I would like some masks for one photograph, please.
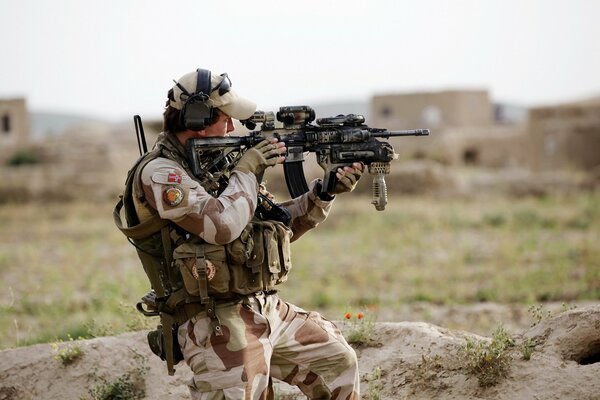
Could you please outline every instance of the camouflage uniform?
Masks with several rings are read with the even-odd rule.
[[[298,386],[310,399],[358,399],[359,381],[356,355],[333,323],[324,319],[317,313],[305,311],[280,299],[277,295],[256,294],[245,297],[240,303],[217,306],[217,312],[223,326],[224,336],[212,335],[209,327],[210,321],[203,313],[193,318],[179,328],[179,341],[186,361],[195,374],[189,384],[193,400],[236,399],[267,399],[270,377]]]
[[[243,295],[232,293],[234,300],[217,303],[216,313],[224,334],[216,336],[210,327],[211,321],[204,311],[180,325],[178,333],[179,343],[185,360],[195,374],[189,385],[193,399],[265,399],[269,396],[270,378],[276,378],[297,386],[310,398],[325,399],[359,399],[359,376],[356,356],[333,323],[321,317],[318,313],[308,312],[283,301],[274,293],[259,292]],[[173,135],[161,134],[157,143],[169,157],[159,157],[147,163],[140,174],[142,192],[133,196],[136,210],[141,221],[158,212],[160,218],[171,220],[186,231],[213,245],[225,245],[237,239],[254,216],[259,188],[255,175],[234,170],[224,191],[217,197],[205,190],[184,168],[185,150]],[[326,218],[332,203],[317,197],[317,184],[313,182],[308,193],[281,204],[291,212],[292,220],[291,226],[294,241]],[[177,189],[176,202],[169,194],[172,189]]]

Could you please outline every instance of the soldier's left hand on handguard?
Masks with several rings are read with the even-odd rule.
[[[351,167],[337,168],[336,175],[337,181],[333,192],[329,193],[330,195],[334,195],[353,191],[358,181],[362,175],[362,171],[364,170],[364,165],[359,162],[354,162]]]

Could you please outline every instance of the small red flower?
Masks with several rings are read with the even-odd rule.
[[[364,316],[364,314],[359,312],[357,315],[357,317],[358,319],[362,319]]]
[[[350,313],[346,313],[345,316],[346,319],[350,319],[352,316],[352,314]]]

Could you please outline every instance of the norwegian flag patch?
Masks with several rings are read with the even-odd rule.
[[[173,183],[178,183],[178,184],[182,182],[182,176],[174,173],[169,173],[168,176],[168,182]]]

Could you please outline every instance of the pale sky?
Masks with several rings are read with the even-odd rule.
[[[2,46],[0,61],[0,97],[26,97],[31,110],[73,113],[119,121],[137,114],[148,117],[160,116],[172,80],[199,67],[228,73],[238,93],[258,103],[259,109],[274,110],[282,105],[317,104],[338,101],[368,101],[373,94],[469,88],[488,89],[494,101],[530,106],[575,100],[600,95],[600,1],[596,0],[328,0],[220,0],[216,1],[196,0],[0,0],[0,34]]]

